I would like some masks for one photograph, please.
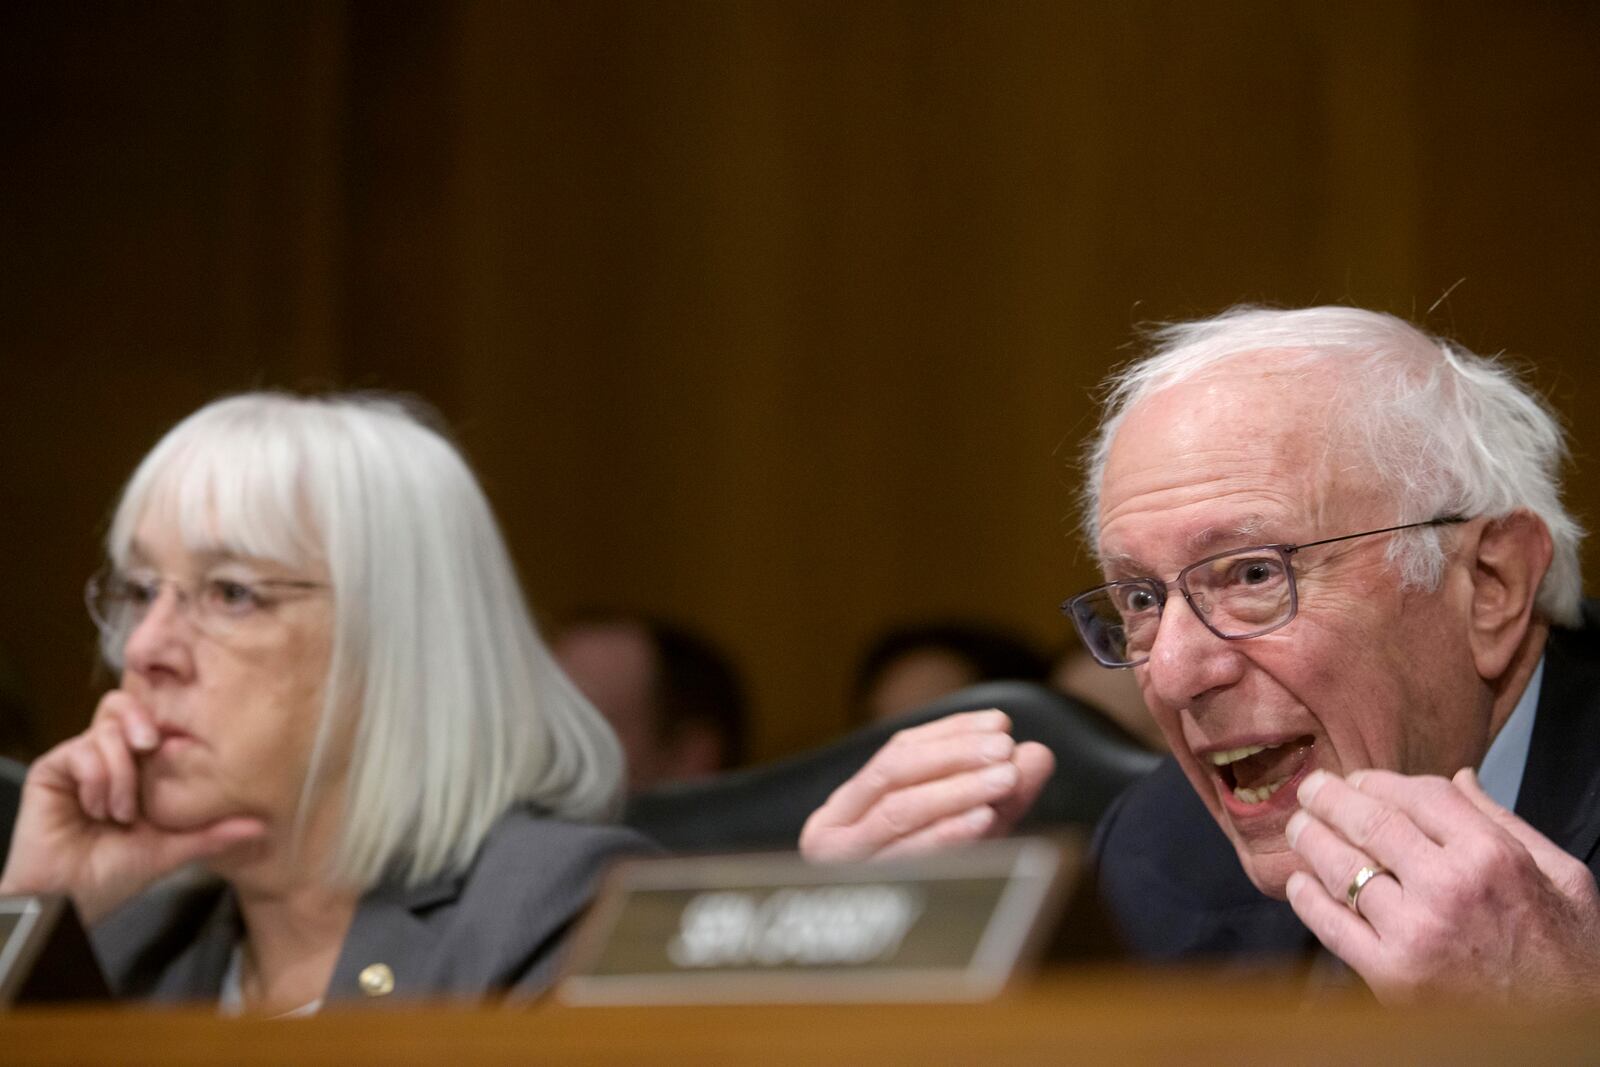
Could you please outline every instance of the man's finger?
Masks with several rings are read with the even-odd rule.
[[[1434,863],[1440,847],[1419,828],[1403,809],[1367,794],[1335,775],[1318,770],[1302,784],[1299,794],[1303,809],[1347,842],[1361,858],[1348,871],[1346,878],[1361,866],[1375,862],[1395,871],[1402,882],[1411,874]],[[1337,891],[1337,884],[1326,879],[1327,872],[1320,865],[1317,871],[1331,891]],[[1313,835],[1313,844],[1321,844],[1320,837]]]
[[[983,731],[1009,731],[1011,726],[1010,717],[998,709],[991,708],[950,714],[903,730],[902,734],[925,739],[929,738]]]
[[[1483,790],[1472,769],[1464,768],[1453,777],[1452,783],[1470,803],[1516,840],[1526,849],[1545,876],[1560,886],[1566,886],[1575,866],[1572,856],[1519,817],[1499,804]]]
[[[1326,948],[1370,982],[1382,959],[1382,942],[1376,931],[1348,908],[1344,902],[1335,898],[1316,877],[1297,871],[1290,875],[1287,884],[1288,900],[1296,914]]]
[[[1009,760],[1016,746],[1008,733],[1009,719],[999,711],[986,711],[946,717],[896,734],[870,758],[867,765],[836,789],[816,814],[823,825],[842,826],[857,821],[884,796],[898,789],[943,778],[957,773]]]
[[[1410,776],[1382,770],[1361,770],[1348,775],[1347,782],[1361,793],[1405,813],[1412,823],[1438,845],[1445,846],[1464,835],[1483,828],[1483,814],[1448,780],[1438,776]]]
[[[1356,846],[1304,809],[1291,818],[1287,831],[1291,846],[1307,863],[1329,895],[1348,906],[1347,893],[1362,868],[1384,866],[1382,862]],[[1385,926],[1385,920],[1396,915],[1403,900],[1402,881],[1389,875],[1369,880],[1360,892],[1361,916],[1373,928],[1381,933]]]
[[[878,852],[874,858],[900,858],[931,853],[974,841],[992,835],[999,823],[995,809],[989,805],[980,805],[967,811],[946,817],[915,833],[902,838]]]
[[[999,802],[1020,784],[1021,775],[1017,767],[1008,761],[899,789],[882,796],[867,812],[850,824],[825,828],[808,825],[801,848],[810,858],[829,861],[855,860],[877,855],[889,846],[921,834],[942,821],[974,808]]]
[[[1023,742],[1017,746],[1011,758],[1019,773],[1019,783],[1011,792],[994,804],[998,825],[1002,831],[1008,831],[1031,809],[1055,768],[1055,757],[1049,748],[1037,742]]]

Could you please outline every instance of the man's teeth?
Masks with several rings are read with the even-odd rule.
[[[1265,751],[1282,747],[1281,745],[1256,744],[1210,753],[1211,763],[1220,768],[1227,766]],[[1233,790],[1235,797],[1247,804],[1262,804],[1289,780],[1290,775],[1254,788],[1236,787]]]
[[[1281,747],[1281,745],[1262,745],[1245,746],[1234,749],[1214,752],[1210,754],[1210,758],[1214,765],[1222,767],[1267,750]]]
[[[1249,788],[1237,787],[1232,791],[1236,798],[1247,804],[1262,804],[1284,785],[1288,781],[1290,776],[1286,776],[1257,788]]]

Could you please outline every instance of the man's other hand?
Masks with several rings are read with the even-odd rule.
[[[1038,742],[1016,743],[1010,735],[1011,720],[998,709],[960,713],[903,730],[892,737],[857,774],[841,785],[807,821],[800,838],[801,853],[813,861],[845,861],[923,853],[984,838],[1004,835],[1029,809],[1054,768],[1054,756]]]

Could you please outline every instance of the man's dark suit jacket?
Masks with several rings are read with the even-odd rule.
[[[393,991],[383,1002],[422,997],[533,996],[552,981],[566,934],[594,893],[598,876],[611,860],[653,849],[646,839],[626,828],[573,824],[513,810],[496,822],[467,873],[415,887],[381,886],[362,897],[324,997],[328,1000],[366,1000],[358,978],[369,965],[384,964],[393,975]],[[120,996],[158,1000],[217,1000],[232,953],[242,933],[235,895],[218,881],[196,885],[166,885],[134,899],[94,927],[90,935],[114,991]]]
[[[1317,943],[1286,903],[1264,897],[1248,880],[1229,841],[1212,818],[1175,761],[1168,759],[1154,772],[1121,795],[1104,816],[1095,834],[1099,895],[1125,946],[1136,956],[1158,960],[1265,957],[1307,954]],[[1517,815],[1600,874],[1600,602],[1585,603],[1582,629],[1554,629],[1546,648],[1545,670],[1525,774],[1516,806]]]

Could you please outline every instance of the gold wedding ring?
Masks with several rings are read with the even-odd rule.
[[[1351,910],[1364,919],[1359,906],[1359,896],[1367,884],[1375,878],[1381,875],[1392,875],[1388,870],[1380,865],[1367,865],[1360,868],[1356,873],[1349,885],[1346,892],[1346,901]]]

